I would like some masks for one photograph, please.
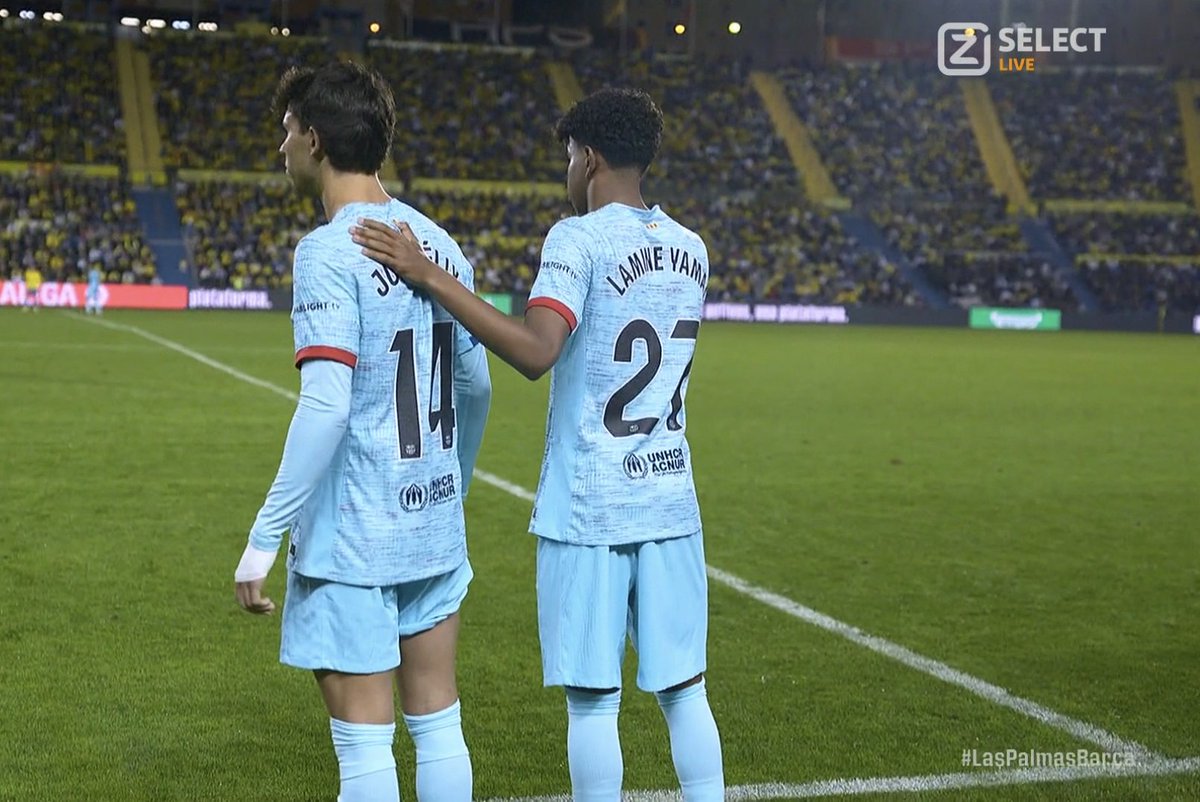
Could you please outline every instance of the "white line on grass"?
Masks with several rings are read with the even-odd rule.
[[[996,704],[1013,710],[1045,724],[1102,747],[1107,751],[1133,753],[1144,759],[1162,760],[1167,758],[1133,741],[1121,738],[1099,727],[1057,712],[1030,700],[1012,694],[1000,687],[956,669],[944,663],[918,654],[901,645],[861,631],[857,628],[748,582],[712,566],[708,566],[708,575],[722,584],[773,608],[845,638],[863,647],[948,683],[959,687]]]
[[[60,350],[111,351],[118,352],[153,352],[159,349],[153,344],[65,342],[26,340],[0,340],[0,349],[37,349]],[[281,352],[278,346],[218,346],[205,349],[211,352],[226,351],[239,354],[256,353],[277,355]]]
[[[1060,713],[933,659],[922,656],[894,642],[878,637],[772,592],[710,565],[707,574],[715,581],[775,609],[847,639],[863,647],[997,704],[1108,750],[1134,754],[1142,765],[1168,765],[1170,759],[1134,741],[1122,738],[1099,727]],[[76,319],[142,337],[245,382],[292,400],[298,397],[295,392],[247,374],[177,343],[134,326],[67,313]],[[476,469],[475,477],[525,501],[533,502],[534,495],[531,491],[488,472]]]
[[[83,350],[92,351],[98,350],[128,352],[152,352],[158,350],[152,345],[104,343],[52,342],[13,340],[0,340],[0,347],[6,350],[17,349]]]
[[[1200,757],[1181,760],[1166,760],[1120,767],[1078,767],[1017,769],[932,775],[824,780],[797,784],[776,783],[733,786],[726,789],[725,800],[760,800],[805,799],[815,797],[863,795],[873,793],[915,793],[968,788],[995,787],[1084,780],[1177,775],[1200,772]],[[633,791],[622,794],[625,802],[677,802],[683,798],[678,791]],[[531,797],[497,798],[488,802],[572,802],[569,794]]]
[[[291,400],[298,400],[298,395],[292,391],[242,372],[232,367],[192,350],[181,344],[154,334],[137,327],[98,318],[81,316],[76,313],[64,313],[78,320],[101,326],[108,329],[127,332],[143,338],[181,354],[242,381],[269,391]]]

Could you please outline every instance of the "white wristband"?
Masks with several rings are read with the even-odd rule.
[[[258,549],[248,543],[236,570],[234,578],[236,582],[247,582],[265,578],[269,573],[276,559],[277,551],[266,551]]]

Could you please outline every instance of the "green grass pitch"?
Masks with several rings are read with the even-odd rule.
[[[710,565],[1173,759],[1200,756],[1200,339],[1132,335],[741,326],[704,325],[686,408]],[[274,473],[293,406],[288,400],[127,331],[108,329],[66,313],[5,310],[0,322],[0,800],[259,800],[333,802],[338,786],[326,719],[312,677],[277,663],[279,619],[248,616],[234,602],[231,577],[250,524]],[[961,773],[961,750],[1073,750],[1093,745],[929,676],[714,583],[712,587],[709,684],[731,785]],[[559,794],[568,789],[562,692],[540,687],[528,503],[477,480],[467,502],[469,540],[477,578],[463,612],[460,682],[479,798]],[[289,319],[282,314],[111,313],[105,320],[139,327],[264,381],[294,390]],[[493,360],[494,403],[479,468],[533,489],[541,456],[547,382],[532,384]],[[1174,800],[1200,797],[1200,773],[854,797],[955,800]],[[665,731],[653,699],[634,691],[629,670],[621,724],[628,789],[667,789],[673,780]],[[411,748],[401,726],[396,748],[405,800],[413,800]],[[284,573],[278,566],[268,588],[279,599]]]

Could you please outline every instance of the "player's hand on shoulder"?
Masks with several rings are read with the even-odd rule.
[[[270,615],[275,611],[276,605],[270,598],[262,595],[266,579],[275,560],[276,552],[265,552],[248,543],[235,573],[235,595],[241,607],[248,612],[263,615]]]
[[[423,288],[442,270],[427,257],[419,241],[407,223],[397,221],[394,228],[381,221],[370,219],[360,219],[357,225],[351,227],[352,239],[361,246],[365,255],[396,271],[403,280],[411,286]]]

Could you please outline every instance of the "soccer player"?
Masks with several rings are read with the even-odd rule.
[[[88,279],[85,300],[85,314],[101,314],[100,296],[101,284],[101,272],[98,266],[94,265],[89,269],[87,277]]]
[[[541,264],[523,321],[507,317],[447,278],[426,258],[409,227],[364,220],[354,227],[354,237],[366,253],[431,295],[483,343],[532,381],[552,369],[545,453],[530,529],[537,537],[537,596],[544,683],[565,686],[569,722],[567,752],[575,800],[617,802],[624,772],[617,730],[622,659],[627,633],[638,653],[638,687],[655,693],[666,719],[676,771],[687,802],[724,800],[721,742],[706,696],[707,582],[699,512],[685,433],[685,399],[709,272],[705,242],[658,207],[645,207],[640,180],[659,149],[662,133],[662,114],[645,92],[603,89],[576,104],[557,124],[557,138],[567,146],[567,193],[579,216],[555,223],[544,242]]]
[[[26,294],[24,304],[24,312],[31,308],[37,313],[40,303],[39,293],[43,280],[42,274],[38,268],[31,266],[26,269],[24,275],[24,281],[26,290]]]
[[[281,78],[274,103],[287,133],[279,149],[297,191],[319,195],[329,222],[303,237],[295,251],[293,324],[301,390],[276,477],[257,516],[235,576],[237,599],[248,612],[270,614],[276,607],[262,590],[285,531],[290,529],[287,589],[282,621],[281,662],[313,672],[331,718],[332,740],[340,768],[340,802],[395,802],[400,798],[392,748],[395,726],[393,681],[399,688],[405,722],[416,747],[416,794],[422,802],[470,802],[473,772],[462,731],[455,672],[459,609],[473,574],[467,556],[462,501],[482,437],[491,392],[485,354],[445,312],[359,252],[347,229],[358,218],[406,219],[447,275],[471,292],[473,270],[452,238],[427,217],[387,194],[377,176],[391,142],[396,113],[392,93],[379,74],[347,61],[316,69],[293,68]]]

